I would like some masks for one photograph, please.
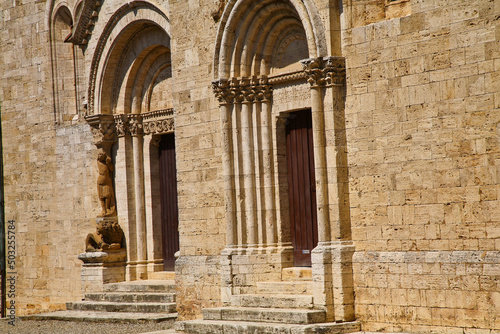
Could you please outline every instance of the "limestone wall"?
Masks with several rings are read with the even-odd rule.
[[[182,316],[201,316],[200,306],[216,305],[220,299],[220,272],[211,268],[219,262],[219,257],[212,258],[209,263],[202,260],[208,256],[219,255],[225,244],[225,226],[224,195],[222,178],[221,145],[221,129],[219,109],[212,91],[214,46],[217,26],[210,13],[219,9],[216,3],[210,0],[194,1],[173,0],[169,3],[172,14],[172,51],[174,104],[176,112],[176,147],[178,180],[180,251],[180,268],[175,269],[178,274],[178,292],[181,296],[190,295],[193,289],[202,292],[198,298],[178,299]],[[207,268],[200,267],[200,260]],[[196,311],[189,311],[193,306]],[[208,270],[210,275],[204,274]]]
[[[17,248],[16,269],[17,275],[15,303],[18,315],[64,308],[65,301],[81,299],[80,261],[75,257],[84,250],[85,235],[94,229],[91,217],[96,215],[98,206],[95,183],[96,167],[89,127],[78,118],[68,122],[64,127],[55,125],[54,107],[52,98],[50,56],[47,23],[47,3],[43,1],[1,1],[0,6],[0,95],[4,161],[5,220],[15,220]]]
[[[453,332],[456,327],[479,328],[484,332],[500,328],[498,281],[498,262],[500,217],[498,192],[499,148],[498,132],[500,100],[499,5],[496,1],[412,1],[410,14],[402,18],[364,21],[358,14],[355,0],[351,12],[346,10],[346,28],[343,32],[343,51],[346,57],[348,84],[347,88],[346,119],[350,184],[352,235],[357,252],[354,256],[354,273],[356,292],[356,314],[366,330],[403,331],[442,331]]]

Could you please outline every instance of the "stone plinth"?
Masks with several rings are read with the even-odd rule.
[[[123,248],[116,250],[90,252],[82,253],[77,257],[84,262],[81,273],[82,289],[83,294],[102,290],[102,284],[120,282],[125,280],[126,252],[127,251]]]

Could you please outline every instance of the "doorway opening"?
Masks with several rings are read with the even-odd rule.
[[[175,138],[173,134],[162,135],[159,147],[159,160],[161,215],[162,237],[162,247],[164,267],[164,271],[173,271],[175,266],[175,254],[179,249],[178,214],[177,185],[176,176],[175,143]]]
[[[303,110],[290,114],[287,121],[286,134],[289,204],[291,239],[293,247],[294,266],[311,266],[311,252],[318,242],[318,236],[316,194],[313,139],[312,122],[311,110]]]

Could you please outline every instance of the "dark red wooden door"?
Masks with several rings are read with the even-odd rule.
[[[159,150],[160,174],[161,215],[162,221],[162,241],[164,265],[164,270],[174,270],[175,260],[174,254],[179,250],[178,215],[177,190],[176,173],[175,146],[174,134],[162,135]]]
[[[317,244],[318,237],[317,224],[316,197],[313,146],[312,120],[310,110],[296,112],[291,114],[286,127],[288,172],[289,200],[291,235],[294,252],[294,266],[311,266],[311,251]]]

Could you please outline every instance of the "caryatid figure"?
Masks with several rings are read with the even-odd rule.
[[[115,199],[113,187],[112,177],[113,169],[112,159],[102,149],[98,154],[98,170],[99,174],[98,178],[97,183],[98,194],[102,209],[102,211],[97,217],[105,217],[116,216],[116,212]]]

